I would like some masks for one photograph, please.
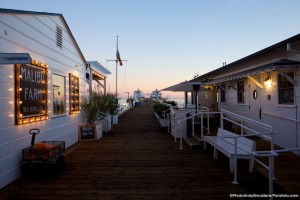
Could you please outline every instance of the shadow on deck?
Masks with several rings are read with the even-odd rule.
[[[6,200],[59,199],[80,199],[84,200],[115,199],[229,199],[231,194],[268,194],[268,180],[266,170],[262,169],[257,165],[253,174],[248,174],[248,163],[244,161],[238,161],[238,177],[239,185],[232,185],[233,175],[229,171],[229,160],[220,154],[218,161],[213,160],[212,148],[208,148],[205,152],[202,148],[196,149],[190,149],[186,147],[180,151],[179,144],[174,142],[173,138],[165,129],[160,127],[153,113],[152,106],[144,104],[140,107],[134,108],[119,120],[119,124],[113,127],[113,131],[105,135],[101,140],[81,142],[68,149],[66,155],[66,164],[64,170],[53,176],[34,179],[20,178],[0,191],[0,199]],[[274,194],[297,194],[300,190],[300,158],[292,154],[276,158],[275,176],[277,179],[274,184]]]

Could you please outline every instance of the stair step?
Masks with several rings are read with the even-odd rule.
[[[184,140],[189,147],[192,148],[196,148],[201,146],[201,141],[198,140],[192,137],[188,137],[184,138]]]

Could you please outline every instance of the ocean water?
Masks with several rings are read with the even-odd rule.
[[[170,101],[174,101],[180,106],[184,105],[184,98],[172,98],[170,97],[165,100]],[[126,107],[128,106],[127,99],[128,98],[121,98],[120,100],[119,98],[119,103],[121,107]]]

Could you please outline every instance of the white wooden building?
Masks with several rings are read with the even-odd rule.
[[[39,128],[41,132],[36,137],[36,142],[47,140],[65,141],[66,149],[78,141],[78,125],[82,123],[82,119],[80,111],[80,100],[81,96],[86,94],[86,73],[87,63],[64,18],[61,14],[4,9],[0,9],[0,53],[1,57],[0,68],[0,171],[0,189],[20,176],[21,156],[22,149],[30,145],[31,141],[31,136],[28,131],[32,128]],[[19,64],[24,57],[18,58],[9,53],[25,53],[29,55],[32,61],[30,64]],[[15,59],[15,64],[7,64],[6,61]],[[99,77],[102,72],[98,72]]]
[[[216,110],[225,109],[268,124],[274,127],[277,132],[275,139],[275,143],[285,148],[300,147],[300,88],[299,84],[300,80],[300,34],[299,34],[241,59],[217,69],[200,76],[190,81],[191,82],[199,81],[204,85],[216,91],[214,99],[217,99]]]

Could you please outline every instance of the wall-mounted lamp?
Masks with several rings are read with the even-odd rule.
[[[269,77],[269,76],[265,78],[264,84],[266,87],[270,87],[272,84],[273,83],[271,77]]]

